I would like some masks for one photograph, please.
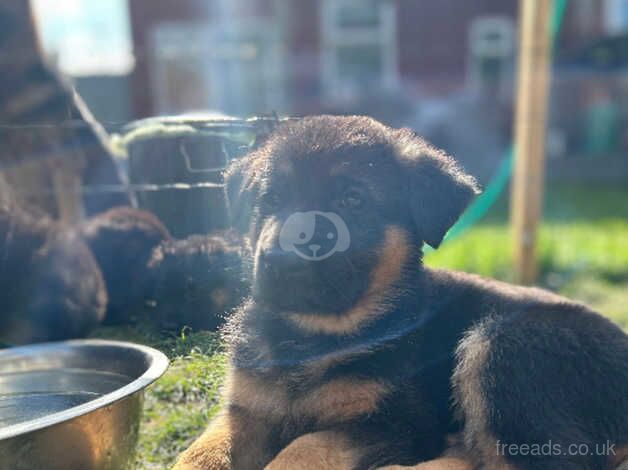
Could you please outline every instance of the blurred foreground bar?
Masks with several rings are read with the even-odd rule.
[[[71,222],[117,205],[128,205],[131,199],[124,193],[81,195],[80,186],[96,184],[122,184],[123,180],[117,168],[108,145],[108,137],[68,82],[43,60],[29,1],[0,0],[0,142],[0,179],[5,182],[0,188],[0,200],[11,198],[28,205],[37,207],[58,218]],[[55,198],[49,198],[52,189]]]

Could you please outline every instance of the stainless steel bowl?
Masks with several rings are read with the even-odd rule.
[[[161,376],[167,368],[168,360],[162,353],[151,348],[131,343],[97,340],[78,340],[14,348],[0,351],[0,469],[23,470],[117,470],[132,467],[138,435],[144,388]]]

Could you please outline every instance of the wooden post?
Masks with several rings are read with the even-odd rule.
[[[71,161],[71,155],[62,155],[60,158],[51,160],[49,164],[51,172],[52,184],[56,201],[59,221],[64,224],[69,225],[73,225],[79,222],[83,219],[84,215],[81,193],[80,194],[81,182],[80,171],[76,162]]]
[[[511,223],[513,231],[515,271],[517,281],[524,284],[534,283],[537,277],[537,267],[536,246],[537,230],[542,212],[547,111],[547,104],[550,73],[550,55],[551,49],[550,24],[553,0],[520,0],[520,44],[515,125],[515,163],[513,179],[511,203]]]

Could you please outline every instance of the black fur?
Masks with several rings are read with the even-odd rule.
[[[62,230],[46,217],[33,215],[15,206],[2,206],[0,210],[0,339],[6,343],[15,344],[65,339],[84,336],[103,319],[107,298],[104,282],[97,264],[87,246],[72,231]]]
[[[436,247],[477,191],[475,183],[452,160],[406,130],[393,130],[369,118],[320,116],[282,124],[262,147],[234,165],[226,174],[227,191],[233,216],[249,237],[254,260],[252,297],[230,320],[225,332],[230,342],[232,370],[251,376],[287,397],[289,405],[267,412],[248,408],[227,394],[228,413],[245,423],[264,423],[265,436],[254,438],[266,446],[258,457],[251,457],[252,445],[238,441],[230,445],[232,468],[246,468],[241,462],[253,462],[261,467],[298,436],[331,429],[347,435],[359,450],[359,469],[391,464],[412,465],[438,456],[445,448],[446,434],[462,432],[467,452],[480,468],[503,468],[497,442],[508,444],[560,443],[566,452],[568,444],[628,444],[628,338],[617,326],[584,306],[542,290],[518,287],[468,274],[430,269],[422,265],[422,242]],[[294,253],[279,249],[281,228],[291,214],[307,210],[339,213],[351,232],[351,248],[321,261],[307,262]],[[310,392],[341,378],[380,381],[391,387],[376,409],[356,418],[323,423],[294,411]],[[517,456],[506,453],[503,459],[517,469],[611,469],[610,456]],[[395,275],[384,275],[390,282],[372,309],[379,311],[353,328],[335,333],[317,327],[338,324],[368,297],[380,266],[388,260]],[[202,461],[199,448],[194,446],[181,462]],[[317,320],[313,328],[295,320],[295,312]],[[402,260],[394,261],[397,252],[404,254]]]
[[[134,209],[130,207],[116,207],[85,221],[80,228],[80,233],[91,249],[102,271],[108,291],[109,301],[104,323],[111,324],[128,322],[133,314],[137,314],[143,308],[144,300],[149,288],[147,265],[153,249],[160,243],[171,239],[169,232],[159,219],[150,212]]]
[[[228,313],[240,303],[248,291],[242,268],[244,246],[242,240],[235,231],[204,236],[195,235],[182,240],[163,242],[154,249],[148,264],[151,285],[150,302],[153,306],[149,316],[162,327],[178,329],[185,326],[195,329],[205,329],[214,330],[221,324]]]

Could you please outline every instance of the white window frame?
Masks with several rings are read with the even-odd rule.
[[[477,67],[477,58],[481,57],[502,59],[502,69],[504,69],[511,66],[515,56],[516,40],[516,28],[512,18],[505,16],[479,16],[472,21],[469,28],[469,53],[467,67],[467,80],[473,89],[481,86],[482,82],[479,71]],[[504,40],[500,43],[492,44],[488,41],[483,40],[488,32],[498,32]],[[504,76],[505,69],[500,75]]]
[[[321,35],[322,41],[321,56],[323,93],[330,98],[346,95],[347,91],[347,84],[339,75],[339,66],[337,48],[345,46],[368,45],[379,45],[381,49],[382,72],[379,80],[383,89],[395,89],[399,84],[398,50],[397,31],[396,6],[392,1],[381,1],[378,5],[380,22],[378,27],[343,27],[339,25],[338,14],[341,6],[359,5],[361,0],[322,0],[321,5]]]

